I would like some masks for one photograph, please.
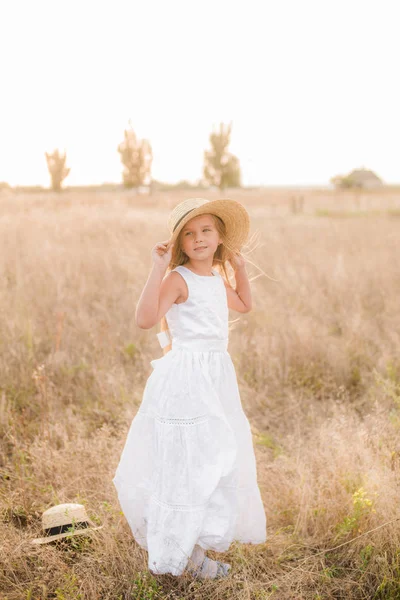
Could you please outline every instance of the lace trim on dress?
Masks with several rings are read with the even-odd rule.
[[[164,508],[170,509],[176,511],[197,511],[204,510],[208,503],[208,501],[197,505],[191,505],[179,504],[181,505],[167,503],[160,500],[154,495],[150,497],[155,503]]]
[[[205,423],[209,419],[209,415],[207,414],[189,418],[181,418],[165,417],[161,415],[145,412],[142,410],[138,410],[137,415],[140,416],[155,420],[162,424],[181,426],[191,426]],[[236,417],[247,418],[242,408],[240,407],[232,412],[232,417]]]
[[[178,418],[164,417],[160,415],[155,415],[152,417],[160,423],[169,425],[184,426],[197,425],[203,423],[207,421],[210,415],[202,415],[197,417],[187,418]],[[150,417],[153,415],[145,415]]]
[[[164,508],[175,511],[200,511],[205,509],[210,501],[210,497],[204,502],[200,504],[171,504],[163,501],[158,498],[154,495],[151,495],[151,500],[152,500],[161,507]],[[218,489],[230,489],[237,490],[243,493],[247,491],[252,492],[256,489],[258,489],[256,485],[253,483],[246,485],[220,485]]]

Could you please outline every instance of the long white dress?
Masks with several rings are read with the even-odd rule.
[[[256,465],[249,422],[242,408],[234,366],[227,350],[228,338],[228,311],[226,290],[221,275],[213,268],[213,276],[200,276],[183,266],[174,268],[183,278],[188,286],[188,298],[185,302],[172,305],[166,316],[172,339],[172,350],[162,357],[151,362],[153,370],[146,384],[141,405],[131,424],[113,481],[117,491],[119,503],[137,542],[148,551],[148,568],[155,574],[169,573],[181,575],[196,543],[206,550],[226,551],[233,540],[256,544],[266,541],[266,517],[257,481]]]

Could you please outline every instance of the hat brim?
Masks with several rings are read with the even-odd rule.
[[[84,535],[96,530],[102,529],[105,525],[100,525],[102,526],[93,527],[72,531],[45,537],[40,538],[36,538],[30,541],[33,544],[43,544],[51,542],[55,540],[68,537],[72,537],[78,535]]]
[[[243,205],[236,201],[231,199],[219,199],[208,202],[197,208],[190,210],[179,222],[174,231],[171,232],[170,244],[176,241],[179,235],[186,223],[195,217],[205,214],[212,214],[217,216],[223,220],[226,228],[226,238],[225,242],[228,249],[240,251],[248,238],[250,227],[250,219],[248,214]]]

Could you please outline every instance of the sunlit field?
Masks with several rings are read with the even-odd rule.
[[[253,311],[243,315],[232,313],[229,350],[236,367],[244,409],[251,423],[261,492],[267,517],[267,543],[257,546],[233,544],[222,560],[232,564],[231,576],[219,582],[193,582],[189,577],[153,576],[147,571],[147,555],[135,542],[118,503],[112,480],[131,420],[140,405],[144,385],[151,371],[150,360],[163,355],[156,337],[157,329],[139,330],[134,323],[135,305],[151,265],[150,252],[155,242],[167,239],[166,218],[170,208],[188,196],[221,197],[218,193],[179,192],[140,197],[129,192],[10,195],[0,199],[0,598],[10,600],[245,599],[269,600],[400,599],[400,194],[395,192],[336,193],[330,190],[254,191],[222,194],[240,200],[250,212],[256,247],[248,256],[254,301]],[[105,527],[89,535],[33,547],[30,540],[41,535],[41,513],[51,505],[66,502],[83,503],[92,519]]]

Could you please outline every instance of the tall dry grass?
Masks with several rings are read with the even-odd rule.
[[[387,206],[393,213],[343,213],[344,195],[337,200],[312,194],[306,198],[304,214],[291,215],[285,196],[279,213],[275,199],[254,191],[249,197],[242,193],[234,195],[247,205],[261,242],[252,259],[278,282],[263,277],[253,281],[254,309],[233,325],[229,349],[236,366],[244,408],[252,425],[260,485],[268,521],[268,542],[257,546],[234,544],[224,558],[233,564],[233,575],[222,582],[192,582],[186,578],[152,577],[146,570],[146,553],[136,545],[118,505],[112,479],[131,419],[140,403],[152,357],[162,355],[154,332],[138,330],[134,323],[135,304],[150,267],[150,246],[166,237],[165,220],[169,208],[183,196],[162,195],[150,198],[111,195],[20,197],[0,201],[0,540],[0,597],[9,600],[32,599],[236,599],[387,599],[400,597],[400,515],[398,508],[400,465],[400,242],[395,197]],[[92,519],[106,526],[94,535],[34,548],[28,541],[40,534],[41,511],[59,502],[84,502]],[[316,216],[316,210],[333,211],[342,206],[339,216]],[[370,202],[379,206],[379,197],[368,195]]]

